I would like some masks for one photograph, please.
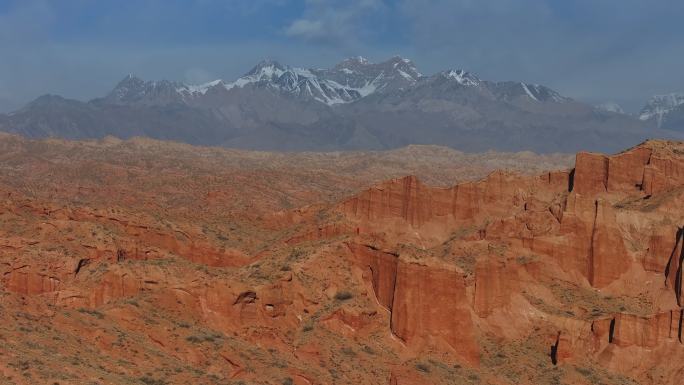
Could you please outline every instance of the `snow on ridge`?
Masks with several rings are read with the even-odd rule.
[[[461,69],[457,70],[450,70],[445,73],[446,77],[457,81],[460,84],[466,86],[475,86],[479,85],[479,80],[476,76],[469,73]]]
[[[526,91],[530,91],[533,95],[527,95],[538,101],[541,99],[546,100],[549,98],[554,101],[559,103],[563,103],[571,101],[571,99],[563,96],[553,90],[538,84],[532,84],[522,83]]]
[[[400,69],[397,70],[401,76],[410,81],[414,82],[417,80],[410,75],[404,71]]]
[[[187,92],[191,94],[199,93],[203,95],[211,88],[223,83],[224,80],[218,79],[212,81],[200,84],[184,84],[181,86],[176,88],[176,92]]]
[[[355,87],[348,85],[343,85],[336,81],[326,78],[326,72],[334,70],[313,70],[286,66],[281,70],[275,67],[267,66],[256,72],[242,77],[231,83],[225,83],[224,87],[229,90],[236,87],[242,88],[250,84],[264,82],[264,86],[294,95],[305,95],[325,104],[330,105],[349,103],[374,93],[382,87],[376,84],[385,77],[382,73],[373,80],[365,82],[363,86]],[[347,68],[343,68],[339,71],[347,75],[363,75],[358,72]],[[365,58],[358,57],[350,59],[360,63],[369,63]],[[414,82],[416,81],[412,76],[400,70],[401,75]],[[265,69],[264,68],[275,68],[275,70]]]
[[[230,90],[234,88],[254,87],[270,89],[300,98],[309,98],[331,106],[341,104],[350,103],[375,93],[382,92],[411,87],[423,81],[440,76],[453,80],[466,87],[480,87],[486,84],[475,75],[462,69],[452,69],[427,77],[420,74],[411,60],[396,56],[382,63],[373,64],[363,57],[349,58],[331,69],[311,69],[292,67],[268,60],[262,61],[246,74],[230,82],[219,79],[199,84],[192,84],[172,82],[144,82],[130,75],[126,84],[142,93],[147,93],[158,87],[170,87],[184,99],[200,97],[212,89]],[[562,102],[568,99],[542,86],[520,83],[527,96],[536,101],[543,100],[551,100]],[[344,63],[354,64],[349,66],[339,65]]]
[[[679,106],[684,104],[684,93],[672,93],[668,94],[657,95],[653,96],[642,110],[640,114],[639,119],[643,121],[656,118],[658,126],[660,126],[665,115],[666,115],[671,111]]]
[[[528,96],[532,99],[536,101],[539,101],[539,99],[531,92],[526,84],[521,82],[520,84]],[[539,91],[537,90],[536,90],[537,92]]]
[[[281,69],[274,65],[270,65],[268,66],[262,67],[258,73],[258,76],[254,76],[260,78],[258,79],[268,78],[272,78],[281,76],[281,75],[286,71]]]

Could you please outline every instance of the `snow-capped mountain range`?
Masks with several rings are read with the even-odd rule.
[[[332,69],[306,69],[287,66],[271,60],[262,61],[246,74],[234,81],[216,80],[202,84],[196,85],[165,81],[144,81],[128,74],[107,97],[107,101],[115,103],[128,103],[133,101],[172,100],[178,101],[198,98],[208,93],[245,87],[266,88],[304,99],[308,98],[331,106],[337,104],[352,102],[376,92],[405,89],[416,84],[422,76],[410,60],[396,57],[379,64],[371,63],[363,57],[356,57],[345,60]]]
[[[554,91],[540,85],[508,82],[502,83],[482,81],[475,75],[460,69],[444,71],[429,77],[421,74],[411,60],[396,56],[382,63],[372,63],[362,57],[357,57],[346,59],[330,69],[306,69],[287,66],[271,60],[262,61],[246,74],[234,81],[216,80],[202,84],[195,85],[166,81],[144,81],[131,75],[122,80],[105,99],[108,103],[129,103],[134,102],[149,103],[190,101],[210,93],[248,87],[268,89],[302,99],[310,99],[330,106],[354,102],[360,99],[376,93],[387,93],[406,90],[426,82],[442,79],[454,82],[464,87],[481,87],[500,94],[506,87],[509,97],[525,96],[534,101],[548,101],[563,102],[569,100]]]
[[[422,74],[411,60],[397,56],[375,64],[361,57],[349,58],[328,69],[290,67],[272,60],[264,60],[236,80],[216,80],[202,84],[187,84],[169,80],[146,81],[129,74],[106,95],[86,102],[49,95],[42,96],[13,113],[0,115],[0,130],[32,137],[99,138],[109,135],[120,137],[145,136],[197,144],[268,150],[328,150],[396,148],[410,144],[440,144],[467,151],[504,150],[508,151],[529,150],[540,152],[575,152],[579,150],[613,151],[634,145],[648,137],[677,137],[678,133],[658,132],[650,119],[643,121],[620,112],[614,106],[601,109],[564,96],[546,86],[518,81],[493,81],[481,79],[473,73],[462,69],[450,69],[430,75]],[[676,126],[678,120],[669,112],[662,121]],[[661,111],[674,105],[661,103],[652,110]]]

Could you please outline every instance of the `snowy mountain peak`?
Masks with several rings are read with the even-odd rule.
[[[417,69],[415,65],[411,60],[398,56],[394,56],[384,63],[380,65],[387,66],[391,66],[391,71],[396,71],[401,76],[409,81],[414,82],[418,80],[422,75]]]
[[[138,87],[144,85],[145,81],[134,75],[129,73],[119,82],[115,88],[125,88]]]
[[[111,103],[126,103],[142,101],[145,102],[153,102],[156,100],[172,101],[178,99],[178,95],[176,89],[183,84],[164,80],[160,81],[145,81],[131,74],[129,74],[117,84],[117,86],[104,98]]]
[[[278,77],[288,70],[288,67],[283,65],[276,61],[272,60],[263,60],[250,70],[244,77],[250,77],[257,78],[261,80],[272,79]]]
[[[333,67],[334,68],[328,71],[340,71],[346,74],[362,73],[366,71],[370,67],[374,65],[365,58],[360,56],[345,59]]]
[[[353,102],[368,95],[379,92],[387,92],[413,86],[422,76],[410,60],[399,57],[392,58],[382,63],[375,64],[362,57],[353,57],[344,60],[331,69],[305,69],[287,66],[271,61],[264,61],[260,63],[244,76],[231,83],[224,84],[226,89],[249,87],[266,88],[302,98],[313,99],[329,105]]]
[[[684,93],[671,93],[669,94],[659,95],[653,96],[642,110],[639,117],[642,121],[653,119],[655,119],[658,127],[662,125],[663,120],[665,116],[675,109],[684,104]]]
[[[456,80],[459,84],[470,87],[478,86],[480,83],[480,79],[475,75],[465,71],[461,69],[457,70],[449,70],[442,73],[442,75],[448,79]]]
[[[398,55],[395,55],[388,59],[387,62],[394,63],[403,63],[413,65],[412,61],[410,59],[404,58]]]

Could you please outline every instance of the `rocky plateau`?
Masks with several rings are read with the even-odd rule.
[[[684,143],[654,139],[613,155],[581,152],[575,156],[522,153],[467,154],[436,146],[414,146],[381,152],[273,153],[198,147],[146,139],[82,141],[33,140],[7,135],[0,136],[0,383],[17,384],[383,384],[394,385],[421,384],[564,384],[677,385],[684,382],[682,263],[684,259]]]

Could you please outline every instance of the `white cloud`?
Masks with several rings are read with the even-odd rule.
[[[320,20],[315,21],[303,19],[299,19],[294,21],[286,30],[286,34],[290,36],[301,37],[309,39],[313,39],[324,38],[328,32],[324,30],[323,22]]]
[[[307,0],[305,13],[286,27],[284,31],[287,36],[298,38],[305,40],[336,45],[357,45],[362,37],[373,29],[368,24],[369,19],[376,17],[386,9],[382,0]]]

